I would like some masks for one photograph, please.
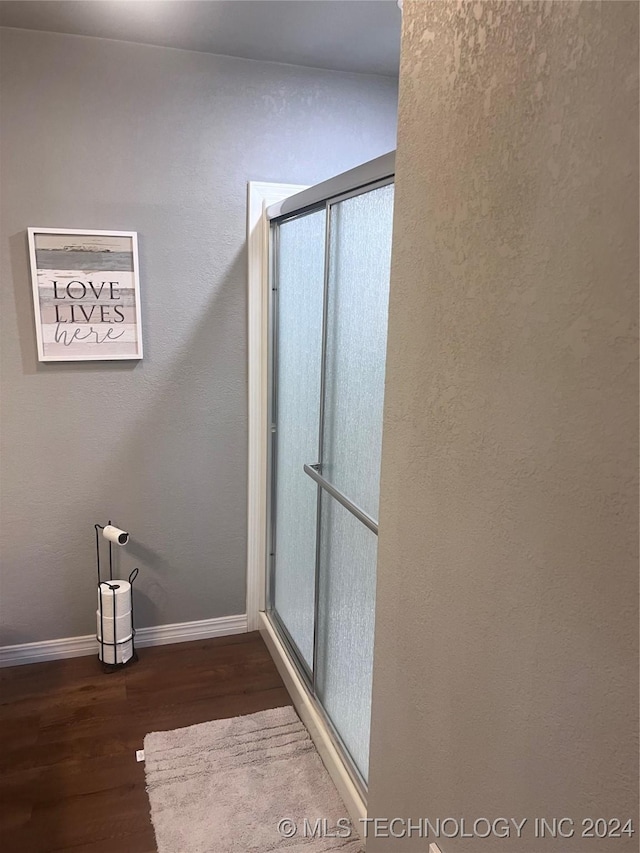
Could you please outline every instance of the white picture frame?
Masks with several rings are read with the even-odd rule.
[[[137,232],[28,227],[27,231],[29,250],[38,357],[40,362],[114,360],[141,360],[143,355]]]

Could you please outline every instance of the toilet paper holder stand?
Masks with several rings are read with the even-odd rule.
[[[100,635],[97,639],[100,646],[100,652],[99,656],[104,671],[111,672],[138,660],[135,645],[135,629],[133,599],[133,594],[131,596],[131,637],[119,643],[115,642],[116,638],[115,627],[117,623],[116,600],[116,591],[118,587],[114,585],[109,587],[113,592],[112,616],[114,628],[114,642],[105,641],[103,602],[100,592],[102,583],[110,584],[113,580],[113,551],[112,540],[108,539],[108,555],[109,579],[104,581],[101,576],[100,531],[104,531],[105,527],[112,525],[110,519],[107,526],[95,523],[97,584],[100,621]],[[130,640],[132,645],[132,655],[128,660],[122,663],[117,663],[117,648]],[[105,663],[105,647],[113,648],[113,664]],[[133,584],[139,572],[139,568],[137,567],[131,571],[128,580],[131,585],[131,592],[133,592]]]

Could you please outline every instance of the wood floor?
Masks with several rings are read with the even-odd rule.
[[[290,704],[289,696],[258,633],[248,634],[139,650],[139,661],[121,670],[105,675],[96,658],[87,657],[0,669],[0,851],[9,853],[156,853],[145,786],[144,765],[135,761],[135,750],[142,748],[145,734]]]

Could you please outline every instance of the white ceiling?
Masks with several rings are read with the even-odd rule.
[[[106,38],[343,71],[395,76],[398,72],[401,13],[394,0],[0,0],[0,25],[5,26]]]

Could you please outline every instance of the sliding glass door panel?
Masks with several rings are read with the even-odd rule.
[[[364,791],[368,774],[376,577],[378,505],[394,186],[383,173],[376,185],[327,198],[324,207],[289,218],[278,216],[272,224],[274,253],[272,412],[271,561],[268,606],[273,622],[325,717],[329,719],[355,783]]]
[[[361,775],[366,781],[368,772],[374,629],[377,537],[345,508],[326,493],[322,492],[320,551],[320,565],[316,691],[322,704]]]
[[[326,378],[322,475],[375,520],[378,516],[379,477],[381,449],[393,203],[394,185],[387,185],[332,205],[327,324]]]
[[[275,564],[273,595],[274,609],[310,670],[313,664],[317,498],[317,487],[303,471],[303,465],[317,458],[319,432],[326,213],[324,209],[283,223],[277,228],[278,264],[276,305],[275,402],[274,483],[272,512],[275,521],[272,546]]]

